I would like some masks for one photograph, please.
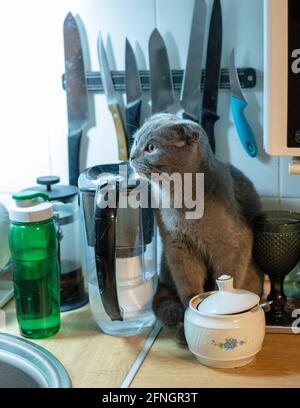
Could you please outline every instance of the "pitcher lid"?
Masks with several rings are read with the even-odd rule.
[[[36,179],[38,185],[29,188],[22,191],[30,191],[34,190],[35,191],[47,194],[48,198],[50,202],[55,201],[66,203],[72,202],[78,194],[78,188],[74,186],[68,185],[62,185],[57,183],[60,183],[60,178],[56,176],[43,176]]]
[[[202,313],[224,315],[241,313],[251,309],[258,304],[260,299],[259,296],[249,291],[240,289],[235,289],[233,286],[233,277],[226,275],[222,275],[216,280],[219,290],[206,298],[198,305],[197,310]]]

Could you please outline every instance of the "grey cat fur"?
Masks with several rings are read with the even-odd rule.
[[[204,213],[202,218],[188,221],[185,217],[185,209],[161,209],[154,210],[163,244],[163,250],[158,288],[153,301],[153,309],[160,321],[167,326],[174,326],[183,321],[184,311],[191,297],[202,292],[215,289],[215,279],[224,273],[233,276],[235,287],[247,289],[261,296],[263,287],[263,274],[254,263],[252,256],[253,234],[251,226],[253,219],[262,213],[262,209],[259,197],[249,179],[238,169],[217,159],[211,151],[207,137],[203,129],[197,124],[170,114],[153,115],[136,134],[130,158],[131,164],[138,174],[150,180],[151,173],[204,173],[205,182]],[[151,143],[156,148],[148,153],[147,147]]]

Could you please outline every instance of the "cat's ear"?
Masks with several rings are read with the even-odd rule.
[[[180,148],[197,143],[199,141],[200,133],[197,127],[189,124],[188,123],[184,123],[182,124],[176,124],[172,126],[171,126],[170,130],[172,135],[172,140],[175,146]]]

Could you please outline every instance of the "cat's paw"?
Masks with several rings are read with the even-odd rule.
[[[174,300],[169,299],[161,302],[161,304],[157,307],[155,312],[158,318],[162,323],[165,326],[170,327],[174,327],[178,325],[179,323],[183,322],[184,314],[184,310],[182,306],[178,301],[174,301]]]
[[[184,331],[184,326],[183,322],[177,325],[175,333],[175,340],[178,345],[187,347],[187,343]]]

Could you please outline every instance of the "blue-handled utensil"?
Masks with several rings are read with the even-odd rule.
[[[237,70],[235,64],[235,50],[233,49],[230,57],[229,70],[229,76],[231,88],[231,92],[230,103],[232,113],[234,121],[241,143],[248,155],[252,157],[256,157],[258,151],[257,146],[256,139],[254,133],[251,128],[245,115],[245,110],[248,105],[248,103],[242,92]]]

